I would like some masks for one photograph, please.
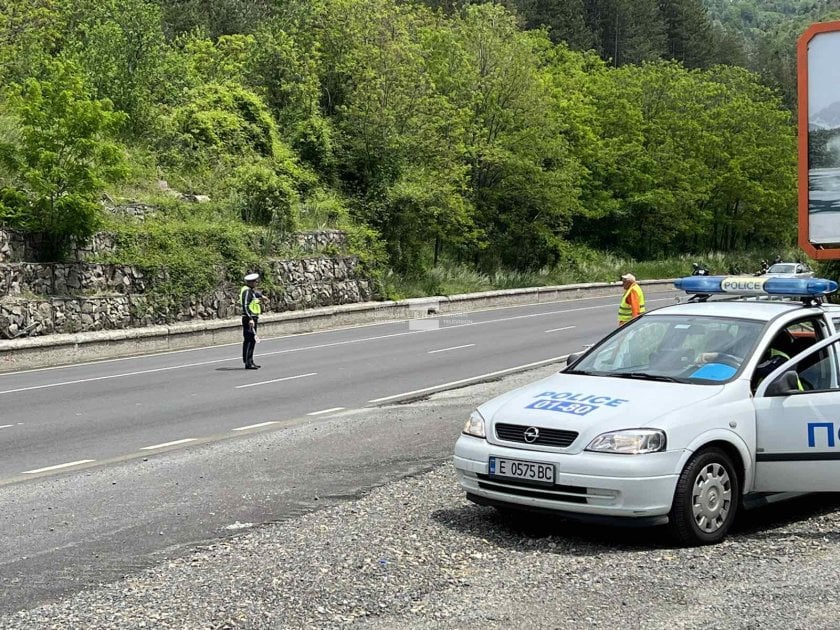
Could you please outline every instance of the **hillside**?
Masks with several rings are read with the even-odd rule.
[[[683,252],[777,247],[794,242],[795,152],[790,112],[761,76],[731,64],[740,61],[730,33],[709,17],[698,1],[611,1],[472,3],[381,0],[219,0],[44,0],[35,4],[0,0],[0,187],[0,224],[46,235],[43,259],[60,259],[68,243],[105,227],[121,236],[122,262],[204,270],[222,254],[232,270],[256,263],[261,253],[249,245],[250,232],[280,235],[299,229],[336,226],[351,231],[350,243],[372,273],[412,276],[443,262],[489,272],[505,269],[527,271],[579,265],[606,250],[642,259]],[[106,192],[113,200],[139,200],[162,208],[142,236],[102,213],[98,202]],[[225,245],[209,251],[201,234],[216,233]],[[192,205],[168,193],[173,190],[208,202]]]

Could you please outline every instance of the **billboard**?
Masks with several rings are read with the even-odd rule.
[[[840,62],[840,22],[812,24],[800,38],[798,43],[799,173],[799,245],[812,257],[818,259],[840,259]]]

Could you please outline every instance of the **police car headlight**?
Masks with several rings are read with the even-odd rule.
[[[653,429],[632,429],[606,433],[599,435],[586,447],[587,451],[623,454],[641,454],[657,452],[665,450],[666,444],[666,436],[664,431]]]
[[[485,422],[482,416],[477,411],[473,411],[469,418],[465,424],[463,431],[464,434],[480,438],[486,438],[485,427]]]

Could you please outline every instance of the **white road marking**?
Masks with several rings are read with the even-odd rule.
[[[408,331],[397,333],[335,342],[262,353],[256,356],[262,357],[351,344],[415,334],[442,331],[465,326],[476,326],[520,319],[537,317],[605,308],[614,308],[613,304],[602,305],[516,316],[444,327],[436,329],[417,331]],[[137,376],[141,375],[216,364],[241,360],[237,357],[231,357],[222,359],[211,360],[108,375],[4,390],[0,390],[0,395],[17,393],[92,382]],[[52,369],[61,369],[74,366],[57,366],[53,368],[45,368],[13,373],[0,374],[0,377]],[[650,299],[648,302],[667,301],[671,302],[673,298]],[[464,313],[452,313],[439,316],[443,318]],[[316,332],[325,333],[331,330],[325,330]],[[535,306],[532,304],[520,306]],[[126,358],[113,360],[126,360]],[[109,361],[96,362],[104,363]]]
[[[143,447],[139,450],[151,450],[163,448],[171,446],[183,444],[191,442],[196,441],[196,438],[186,438],[188,439],[183,439],[165,443],[149,446]]]
[[[70,385],[128,377],[179,369],[213,364],[232,361],[233,360],[242,360],[237,358],[222,359],[171,366],[125,373],[115,374],[76,380],[59,382],[0,391],[0,394],[7,394]]]
[[[36,474],[44,472],[52,471],[89,463],[96,461],[94,460],[87,459],[85,460],[80,460],[52,466],[42,468],[33,470],[25,471],[20,474]]]
[[[309,413],[306,415],[311,416],[316,416],[338,411],[345,409],[344,407],[333,407],[335,408],[326,409]]]
[[[421,394],[442,388],[448,388],[462,384],[496,376],[519,370],[521,370],[564,360],[569,356],[567,355],[561,356],[531,363],[512,367],[497,371],[454,381],[399,394],[374,399],[367,401],[370,403],[378,403],[412,395]]]
[[[557,328],[544,331],[545,333],[549,333],[563,331],[573,329],[577,327],[575,326],[564,326],[566,327]]]
[[[228,343],[166,351],[135,356],[109,358],[96,361],[89,361],[72,364],[35,368],[11,372],[0,373],[0,378],[11,376],[38,372],[68,369],[76,367],[134,360],[140,358],[154,357],[193,352],[210,349],[241,345],[240,341]],[[287,338],[321,334],[327,332],[351,330],[359,328],[379,326],[410,321],[409,319],[394,319],[390,320],[303,332],[267,338],[264,340],[275,340]],[[549,304],[564,303],[611,298],[615,296],[605,296],[601,295],[576,298],[567,300],[552,300],[527,304],[506,305],[468,311],[470,313],[477,313],[544,305]],[[673,298],[652,299],[647,302],[668,301],[673,301]],[[680,292],[672,289],[673,294]],[[656,290],[657,294],[662,292]],[[616,285],[616,289],[620,288]]]
[[[463,345],[451,347],[428,351],[428,354],[431,354],[445,352],[452,350],[462,349],[465,348],[473,347],[477,344],[466,344]]]
[[[0,429],[9,428],[14,426],[16,425],[10,424],[6,425],[0,425]]]
[[[269,422],[264,422],[256,424],[240,427],[232,429],[234,431],[243,431],[267,426],[272,425],[278,423],[275,421],[267,421]]]
[[[313,376],[318,374],[316,373],[307,373],[304,374],[286,377],[259,382],[236,386],[235,390],[236,389],[240,389],[258,386],[280,382],[308,377]]]

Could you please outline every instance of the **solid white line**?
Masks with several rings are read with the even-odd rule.
[[[367,402],[372,403],[383,402],[394,399],[424,393],[442,388],[446,388],[458,385],[515,371],[559,361],[565,360],[569,355],[561,356],[531,363],[512,367],[497,371],[454,381],[404,393],[389,396],[370,400]]]
[[[317,373],[309,373],[287,377],[276,379],[260,382],[252,383],[238,386],[234,389],[239,389],[246,388],[268,384],[297,379],[303,378],[311,376],[317,375]]]
[[[336,407],[334,408],[326,409],[309,413],[306,415],[311,416],[316,416],[326,414],[333,412],[340,411],[346,409],[343,407]]]
[[[42,389],[106,380],[174,370],[178,369],[208,365],[241,359],[234,358],[229,358],[200,362],[138,371],[134,372],[124,373],[67,381],[0,391],[0,395]]]
[[[151,450],[158,449],[181,444],[188,443],[196,440],[196,438],[188,438],[160,444],[144,447],[139,450]]]
[[[85,459],[87,460],[80,460],[63,464],[32,470],[26,471],[20,474],[34,474],[56,470],[62,469],[83,464],[94,462],[96,460]]]
[[[391,334],[302,347],[262,353],[257,356],[262,357],[351,344],[396,337],[413,334],[443,331],[464,326],[476,326],[520,319],[606,308],[612,308],[613,304],[595,306],[533,314],[523,315],[445,327],[436,329],[416,331],[408,331]],[[71,385],[114,379],[215,364],[240,360],[234,356],[229,358],[212,360],[103,376],[24,387],[0,391],[0,395]],[[648,300],[648,302],[665,301],[671,301],[672,298],[664,298],[657,300]],[[442,315],[443,319],[448,316]]]
[[[11,424],[7,424],[9,425],[0,425],[0,429],[13,427],[15,425]]]
[[[428,351],[428,354],[432,354],[465,348],[472,347],[477,344],[466,344],[458,346],[446,348],[436,350]]]
[[[241,431],[258,428],[275,424],[278,424],[275,420],[246,426],[231,429],[234,431]]]
[[[564,326],[566,327],[557,328],[544,331],[546,333],[550,333],[554,332],[563,331],[576,328],[576,326]]]

